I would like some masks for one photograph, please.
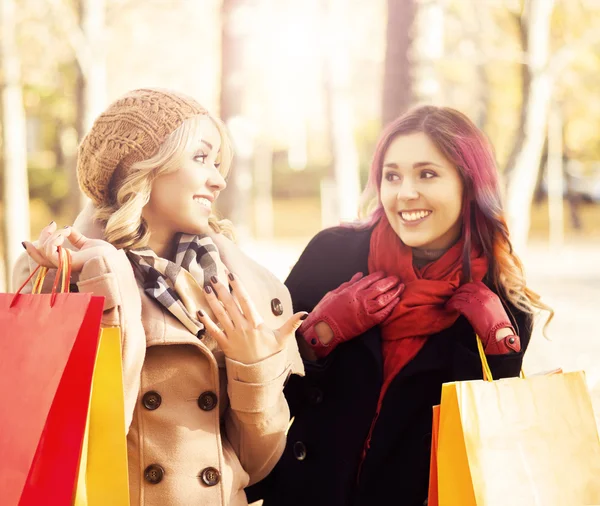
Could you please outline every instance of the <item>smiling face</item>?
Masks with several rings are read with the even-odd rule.
[[[208,221],[215,200],[226,185],[224,178],[219,170],[221,141],[221,136],[213,121],[208,117],[199,118],[193,141],[185,143],[176,159],[169,163],[176,168],[154,179],[148,204],[144,207],[142,215],[148,224],[153,238],[166,241],[176,233],[199,234],[207,233],[209,229]]]
[[[461,231],[461,214],[464,186],[457,168],[442,154],[426,134],[420,132],[407,135],[400,135],[392,141],[384,156],[380,196],[385,213],[394,231],[407,246],[420,249],[447,249],[459,239]]]

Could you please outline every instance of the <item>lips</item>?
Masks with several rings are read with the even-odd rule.
[[[212,205],[213,199],[211,196],[197,195],[193,195],[193,200],[198,203],[205,208],[210,210]]]
[[[432,214],[432,210],[420,209],[416,209],[414,210],[410,210],[400,211],[398,214],[402,220],[404,222],[408,224],[414,224],[418,223],[422,221]]]

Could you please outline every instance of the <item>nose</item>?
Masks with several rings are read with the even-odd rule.
[[[214,167],[209,176],[207,180],[206,185],[214,192],[219,192],[225,189],[227,184],[223,176],[218,169]]]
[[[419,194],[417,189],[413,183],[409,178],[405,178],[398,189],[397,196],[397,200],[408,201],[415,200],[419,198]]]

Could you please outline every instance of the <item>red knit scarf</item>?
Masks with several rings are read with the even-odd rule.
[[[462,239],[448,250],[443,256],[420,269],[413,266],[412,249],[403,244],[384,215],[375,227],[371,237],[368,264],[370,274],[381,270],[387,275],[396,275],[405,285],[405,289],[398,304],[388,319],[381,324],[384,367],[384,378],[378,406],[378,413],[386,390],[393,379],[420,351],[429,337],[451,326],[460,315],[445,309],[445,304],[460,284],[462,272],[462,254],[464,242]],[[471,280],[476,281],[482,280],[488,270],[488,262],[481,252],[473,250],[471,254]]]

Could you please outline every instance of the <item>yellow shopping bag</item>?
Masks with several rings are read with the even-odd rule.
[[[468,381],[443,384],[439,413],[439,431],[437,435],[437,473],[432,474],[433,479],[437,478],[437,487],[433,483],[429,491],[437,491],[438,504],[432,496],[431,503],[443,506],[584,506],[600,505],[600,443],[590,397],[583,372],[576,372],[492,381],[490,370],[480,345],[485,381]]]
[[[129,497],[126,434],[124,407],[120,334],[119,327],[102,329],[94,372],[87,428],[80,461],[79,476],[75,492],[74,506],[129,506]]]

